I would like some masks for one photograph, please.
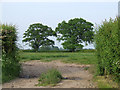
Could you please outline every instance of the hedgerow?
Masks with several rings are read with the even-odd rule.
[[[115,20],[111,19],[109,21],[105,20],[102,24],[103,25],[100,25],[96,31],[95,41],[96,45],[97,54],[98,62],[98,72],[96,72],[100,75],[109,75],[113,76],[114,80],[120,81],[120,26],[119,28],[120,23],[119,25],[120,18],[117,17]]]
[[[19,60],[19,56],[18,49],[16,44],[17,38],[17,34],[15,26],[11,25],[3,24],[4,25],[0,25],[2,33],[1,35],[2,35],[1,39],[2,37],[2,82],[5,82],[10,80],[14,78],[19,75],[20,67]]]

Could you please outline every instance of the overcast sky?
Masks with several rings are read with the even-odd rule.
[[[0,6],[2,10],[1,14],[2,16],[2,23],[12,24],[16,25],[16,26],[18,30],[18,42],[21,46],[21,47],[25,49],[26,48],[30,48],[23,43],[22,42],[23,33],[28,29],[29,25],[35,23],[39,23],[37,22],[44,24],[42,25],[47,25],[53,29],[54,30],[58,23],[62,22],[63,20],[68,21],[69,19],[76,18],[80,18],[80,17],[87,20],[88,21],[93,23],[94,24],[99,24],[106,19],[108,20],[110,17],[114,19],[118,14],[118,3],[116,2],[6,2],[8,3],[4,2],[0,4],[2,6]],[[62,47],[60,42],[56,41],[56,38],[51,37],[53,38],[50,39],[55,40],[55,45],[61,47]],[[94,48],[93,44],[85,47],[83,48]]]

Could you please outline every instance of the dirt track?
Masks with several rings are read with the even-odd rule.
[[[94,83],[91,80],[93,75],[88,72],[89,71],[84,70],[85,67],[90,67],[90,65],[81,65],[71,64],[67,64],[63,63],[58,60],[59,61],[45,62],[40,62],[39,60],[35,60],[33,61],[29,61],[22,63],[22,70],[19,78],[18,78],[7,83],[5,83],[1,86],[4,88],[48,88],[52,86],[36,86],[34,85],[38,83],[38,79],[40,75],[42,72],[46,72],[48,69],[52,68],[56,68],[61,72],[63,77],[68,78],[65,80],[63,80],[55,86],[51,88],[94,88],[96,87]]]

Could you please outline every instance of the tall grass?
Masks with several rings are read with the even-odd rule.
[[[39,81],[38,87],[40,85],[44,86],[49,85],[55,86],[54,85],[61,81],[62,77],[63,78],[61,74],[58,70],[53,68],[53,69],[48,70],[46,73],[42,73],[38,81]]]

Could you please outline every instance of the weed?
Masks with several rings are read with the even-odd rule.
[[[114,82],[108,78],[106,78],[103,76],[96,76],[95,78],[94,76],[94,81],[97,82],[98,88],[114,88],[118,88],[118,84]],[[104,89],[102,89],[102,90],[103,90]]]
[[[90,67],[85,67],[84,70],[88,70],[89,68]]]
[[[60,82],[63,77],[62,76],[60,72],[56,69],[53,68],[49,70],[45,73],[42,73],[38,81],[39,81],[38,86],[44,86],[49,85],[53,86]]]

